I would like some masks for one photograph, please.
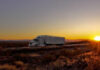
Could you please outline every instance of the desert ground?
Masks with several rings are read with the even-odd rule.
[[[67,43],[66,41],[66,44],[62,46],[56,46],[56,45],[41,47],[30,47],[28,46],[29,42],[30,41],[0,41],[0,70],[100,70],[100,50],[99,46],[100,48],[99,42],[82,40],[80,41],[69,42]]]

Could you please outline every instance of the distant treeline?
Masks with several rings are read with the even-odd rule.
[[[9,47],[25,47],[26,46],[27,47],[29,43],[29,41],[0,41],[0,47],[6,48]]]
[[[81,40],[83,41],[78,41],[74,42],[76,41],[72,42],[66,42],[66,44],[80,44],[89,43],[91,41],[85,40]]]
[[[29,41],[30,40],[24,40],[20,41],[0,41],[0,47],[4,48],[11,47],[28,47]],[[70,42],[66,42],[66,44],[78,44],[89,43],[89,41],[85,40],[81,40],[83,41],[78,41]]]

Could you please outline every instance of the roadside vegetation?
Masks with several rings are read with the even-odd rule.
[[[82,48],[77,48],[77,45],[76,48],[72,49],[66,49],[68,48],[64,49],[66,48],[56,50],[48,51],[41,51],[34,53],[33,52],[35,51],[28,53],[15,53],[17,54],[9,53],[9,52],[3,55],[0,55],[0,70],[100,70],[100,53],[99,42],[96,42],[92,41],[87,43],[89,43],[89,46]],[[8,43],[7,44],[4,44],[4,46],[6,45],[6,47],[2,47],[3,46],[3,44],[1,45],[0,50],[0,54],[4,53],[5,52],[1,51],[7,47]],[[22,44],[22,41],[20,46],[19,44],[16,46],[15,47],[19,46],[23,47],[28,45],[28,42],[23,42]],[[11,43],[14,45],[17,45],[13,43]],[[23,44],[25,45],[22,45]]]

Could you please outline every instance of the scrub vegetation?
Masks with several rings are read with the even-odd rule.
[[[30,51],[28,50],[24,50],[24,53],[22,49],[22,52],[14,51],[17,53],[10,52],[13,50],[9,51],[4,51],[5,49],[14,47],[15,48],[26,47],[24,46],[28,47],[28,45],[29,41],[17,42],[19,41],[15,42],[7,42],[7,41],[3,43],[3,40],[0,44],[0,70],[100,70],[100,53],[99,42],[89,41],[90,42],[86,41],[84,43],[84,41],[79,42],[79,44],[83,44],[87,43],[90,45],[86,46],[76,46],[69,48],[63,48],[51,50],[35,51],[28,52]],[[71,45],[72,43],[68,43],[69,46],[69,44]],[[75,42],[74,44],[76,44]],[[78,45],[78,42],[77,43]],[[67,46],[67,43],[66,44]]]

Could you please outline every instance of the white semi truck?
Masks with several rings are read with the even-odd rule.
[[[63,37],[50,36],[46,35],[42,35],[40,36],[39,36],[34,39],[30,41],[29,45],[30,47],[35,46],[41,46],[54,45],[64,45],[65,43],[65,38]]]

